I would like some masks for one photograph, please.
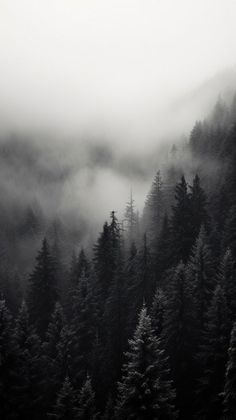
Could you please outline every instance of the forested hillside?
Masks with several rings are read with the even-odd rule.
[[[229,105],[219,99],[211,115],[195,124],[187,142],[172,147],[167,161],[157,170],[146,198],[143,213],[139,215],[135,203],[135,191],[131,192],[123,217],[119,220],[113,208],[92,248],[81,248],[79,253],[72,252],[75,241],[80,239],[81,226],[75,226],[65,235],[60,233],[63,227],[52,218],[47,224],[39,202],[26,211],[17,207],[16,216],[9,219],[8,228],[1,221],[0,300],[0,407],[1,419],[38,420],[50,419],[67,420],[123,419],[198,420],[236,419],[236,129],[236,96]],[[43,235],[32,273],[22,282],[20,269],[25,276],[23,259],[17,273],[10,268],[19,251],[32,258],[32,248]],[[1,153],[1,160],[10,162],[13,155],[9,150]],[[61,173],[47,173],[48,177],[64,177],[69,169],[65,167]],[[13,241],[17,246],[4,252],[4,244]],[[27,156],[27,165],[31,165],[31,156]],[[5,221],[8,209],[3,207]]]

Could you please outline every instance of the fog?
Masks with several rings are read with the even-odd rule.
[[[161,164],[163,145],[169,148],[171,144],[188,135],[195,120],[204,117],[214,104],[219,94],[225,95],[236,86],[235,66],[236,36],[236,0],[202,0],[198,1],[142,0],[0,0],[0,135],[5,145],[13,135],[21,141],[27,139],[24,147],[28,150],[29,144],[34,144],[34,162],[30,168],[25,163],[21,153],[11,163],[7,161],[1,171],[1,182],[8,197],[12,193],[19,200],[38,200],[45,211],[80,215],[82,219],[95,224],[104,220],[112,209],[118,209],[121,216],[132,185],[137,205],[140,210],[154,172]],[[60,174],[57,182],[46,176],[43,183],[37,179],[37,169],[41,172]]]

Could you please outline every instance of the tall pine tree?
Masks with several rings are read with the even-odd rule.
[[[124,373],[121,381],[118,385],[118,400],[116,408],[116,414],[118,419],[123,419],[127,420],[136,419],[161,419],[159,420],[175,419],[176,415],[174,405],[175,393],[171,379],[166,378],[170,375],[167,366],[167,362],[163,352],[160,340],[156,338],[151,325],[151,319],[147,314],[147,310],[144,306],[140,313],[138,325],[133,338],[129,343],[130,349],[126,354],[127,362],[124,366]]]
[[[57,282],[55,274],[55,267],[54,260],[51,255],[48,244],[46,239],[43,239],[42,247],[38,254],[35,267],[29,279],[29,287],[27,299],[28,309],[29,309],[30,321],[36,326],[38,333],[43,337],[45,333],[58,296],[57,289]]]

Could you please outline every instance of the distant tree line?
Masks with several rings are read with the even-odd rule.
[[[64,420],[115,419],[119,420],[174,419],[236,420],[236,144],[236,99],[229,108],[219,100],[211,116],[204,122],[197,122],[184,149],[193,158],[195,175],[186,174],[177,157],[178,148],[164,173],[157,171],[146,200],[142,217],[137,213],[132,191],[125,211],[124,220],[120,224],[115,211],[111,212],[109,220],[105,222],[93,248],[72,255],[70,265],[65,264],[62,250],[57,241],[43,240],[25,290],[19,294],[13,280],[7,283],[7,270],[1,270],[0,325],[0,411],[2,419],[36,420],[53,419]],[[214,171],[207,170],[206,163],[214,163]]]

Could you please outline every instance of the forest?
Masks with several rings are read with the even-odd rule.
[[[0,417],[4,420],[44,420],[48,419],[69,420],[178,420],[236,420],[236,95],[228,104],[219,98],[211,114],[194,125],[187,141],[172,146],[167,161],[156,171],[144,204],[143,214],[138,213],[135,203],[135,191],[131,191],[123,217],[118,219],[116,209],[112,209],[93,245],[73,250],[73,243],[79,239],[78,227],[71,228],[65,243],[55,222],[49,230],[43,223],[41,213],[34,207],[29,208],[11,223],[1,220],[0,301]],[[1,150],[0,156],[10,160],[16,151],[12,148]],[[31,258],[32,250],[40,242],[38,253]],[[31,268],[29,275],[24,265]]]

